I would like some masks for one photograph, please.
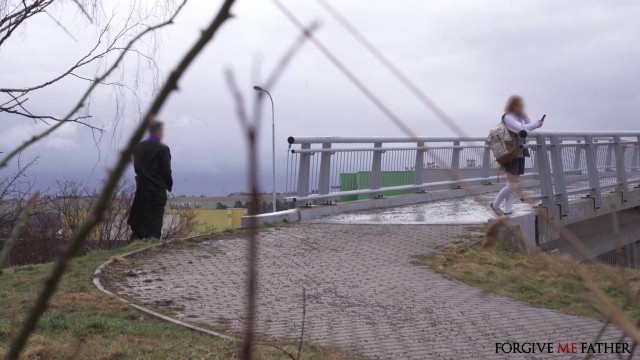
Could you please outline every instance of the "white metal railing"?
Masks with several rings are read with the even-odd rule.
[[[287,165],[286,192],[291,195],[286,200],[306,204],[313,201],[348,200],[389,196],[441,188],[458,188],[464,185],[493,183],[499,175],[498,166],[486,143],[486,138],[473,137],[289,137],[290,154]],[[532,155],[526,161],[526,172],[524,178],[528,183],[530,196],[540,200],[543,206],[547,206],[552,217],[556,215],[556,205],[560,205],[560,215],[566,215],[570,196],[583,195],[593,198],[595,208],[601,207],[603,191],[617,190],[625,201],[630,186],[640,183],[639,148],[640,132],[550,132],[539,131],[528,134],[527,145]]]

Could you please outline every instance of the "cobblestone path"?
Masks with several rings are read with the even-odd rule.
[[[521,302],[502,297],[482,294],[479,290],[450,280],[426,268],[412,264],[414,256],[430,253],[460,238],[467,228],[459,225],[376,225],[314,224],[304,223],[285,228],[265,231],[260,236],[258,331],[265,336],[298,339],[302,320],[302,288],[306,289],[306,318],[305,339],[325,345],[354,349],[372,359],[469,359],[500,358],[515,359],[528,357],[495,355],[495,342],[591,342],[602,323],[592,319],[561,314],[551,310],[531,307]],[[183,320],[225,327],[238,332],[242,327],[245,269],[245,239],[207,241],[188,249],[175,249],[156,253],[136,268],[137,276],[127,278],[119,291],[132,297],[142,304],[171,304]],[[619,335],[617,329],[609,328],[602,341],[616,341]],[[573,358],[567,355],[547,355],[534,358]]]

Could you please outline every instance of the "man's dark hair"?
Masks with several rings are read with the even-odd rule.
[[[164,124],[160,121],[159,121],[156,120],[152,121],[148,128],[149,132],[149,133],[153,134],[158,130],[162,128]]]

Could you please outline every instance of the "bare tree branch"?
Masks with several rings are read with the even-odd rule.
[[[84,6],[77,0],[72,0],[79,8],[84,15],[86,16],[90,23],[93,23],[93,20],[90,15],[86,10]]]
[[[237,115],[247,142],[248,152],[248,176],[251,197],[249,209],[247,268],[247,292],[246,319],[241,358],[247,360],[252,359],[253,354],[255,313],[256,309],[258,276],[257,265],[258,254],[257,221],[256,216],[259,212],[259,191],[257,141],[260,125],[263,91],[257,92],[255,98],[253,116],[250,122],[245,109],[245,103],[232,71],[227,69],[226,74],[227,84],[235,103]],[[268,84],[273,87],[290,61],[300,49],[308,35],[317,28],[316,23],[312,23],[310,27],[304,31],[303,37],[298,37],[294,43],[282,57],[268,78]],[[293,359],[293,355],[285,350],[274,346]]]
[[[247,142],[248,152],[248,159],[249,183],[251,196],[250,205],[248,211],[250,217],[248,227],[247,278],[246,284],[247,288],[247,301],[245,317],[246,321],[245,326],[243,343],[241,353],[241,358],[245,360],[251,360],[253,355],[255,314],[257,291],[257,270],[256,265],[258,253],[257,232],[257,221],[255,217],[259,212],[258,179],[257,146],[256,141],[258,129],[256,126],[257,118],[253,122],[249,122],[244,107],[244,100],[238,87],[232,72],[227,70],[226,75],[228,87],[235,101],[237,110],[238,118],[243,128],[243,133]],[[255,101],[259,104],[261,101],[261,97],[257,96]]]
[[[49,135],[71,119],[79,110],[85,106],[85,102],[96,87],[104,81],[121,63],[128,51],[121,51],[118,57],[106,71],[100,76],[95,79],[76,104],[68,114],[54,125],[43,132],[26,141],[6,155],[0,163],[0,168],[6,167],[11,159],[24,150],[33,144]],[[169,19],[161,23],[148,27],[130,40],[124,48],[127,49],[131,48],[136,42],[147,34],[166,26],[172,24],[175,18],[181,11],[187,0],[184,0]]]
[[[45,14],[60,28],[73,40],[76,42],[78,42],[77,38],[61,23],[47,11],[44,11]]]
[[[229,88],[233,98],[236,105],[236,113],[239,121],[244,130],[250,125],[248,117],[246,113],[244,99],[238,87],[233,74],[231,70],[227,70],[225,74],[228,87]]]
[[[300,358],[304,341],[305,322],[306,318],[306,290],[307,289],[303,288],[303,309],[302,320],[301,331],[298,349],[298,352],[296,360],[300,360]]]
[[[416,137],[415,133],[377,97],[321,42],[315,36],[309,35],[309,40],[381,111],[397,126],[406,134],[411,137]],[[595,284],[586,272],[580,274],[589,288],[605,306],[614,323],[621,327],[634,340],[640,337],[640,332],[610,299]],[[592,262],[598,262],[589,249],[572,233],[557,220],[549,218],[547,214],[543,212],[539,216],[554,230],[559,234],[561,238],[568,241],[579,253]],[[453,122],[424,94],[409,81],[404,84],[411,88],[412,92],[446,123],[460,135],[465,135],[457,126],[451,126]],[[275,5],[299,30],[304,31],[301,23],[285,5],[280,0],[271,0]],[[349,30],[381,61],[391,63],[365,39],[351,27]],[[614,271],[605,271],[607,277],[618,284],[625,282],[617,276]],[[396,67],[387,65],[392,72],[400,79],[406,79]],[[636,297],[627,293],[624,298],[636,304],[640,303]],[[471,189],[467,188],[474,200],[481,204],[477,193]],[[446,171],[454,179],[460,179],[459,174],[455,171]],[[520,197],[525,198],[524,193],[519,188]],[[434,157],[439,164],[442,160],[435,156]],[[345,26],[349,27],[350,25],[345,21]]]
[[[466,136],[464,130],[450,117],[431,99],[417,86],[396,66],[360,32],[326,0],[317,0],[324,9],[328,12],[364,47],[384,66],[421,102],[429,109],[451,130],[455,133],[461,136]]]
[[[30,5],[26,5],[26,1],[22,1],[22,9],[15,11],[0,19],[0,48],[4,43],[24,21],[31,17],[44,11],[48,6],[52,4],[54,0],[35,0]]]
[[[399,128],[405,133],[413,137],[417,137],[417,135],[380,99],[371,92],[366,85],[351,72],[322,42],[318,41],[316,37],[311,34],[306,35],[306,30],[303,24],[291,13],[287,7],[282,4],[279,0],[271,0],[276,6],[299,30],[302,33],[328,58],[333,65],[337,68],[381,111]]]
[[[132,46],[128,46],[123,49],[122,47],[116,47],[116,43],[127,33],[135,27],[125,24],[121,30],[116,35],[113,40],[109,42],[106,48],[102,51],[95,53],[105,40],[104,38],[107,34],[115,15],[114,13],[109,19],[100,32],[95,45],[91,48],[87,54],[82,57],[74,64],[69,68],[57,76],[40,84],[21,88],[0,88],[0,93],[19,93],[21,94],[44,88],[57,82],[63,79],[75,71],[84,66],[104,57],[111,52],[118,50],[127,50]],[[140,22],[135,25],[142,25]]]
[[[211,40],[225,21],[230,18],[230,9],[235,0],[225,0],[214,19],[202,33],[197,41],[185,54],[157,95],[140,123],[133,132],[125,148],[122,152],[114,168],[107,179],[93,208],[82,225],[70,240],[65,250],[54,264],[48,278],[34,303],[33,308],[24,321],[22,326],[12,340],[8,351],[5,357],[8,360],[17,360],[27,341],[45,310],[50,299],[56,291],[57,286],[68,267],[70,261],[87,237],[100,221],[107,207],[112,194],[131,159],[131,155],[144,134],[148,126],[162,108],[171,93],[177,89],[179,81],[189,67],[204,48]]]
[[[87,82],[91,85],[94,79],[78,74],[82,71],[95,63],[97,69],[110,57],[125,52],[133,52],[139,57],[137,70],[140,75],[142,68],[148,70],[151,66],[153,77],[153,84],[155,88],[159,87],[158,75],[160,71],[152,55],[156,51],[156,47],[151,47],[151,53],[147,54],[133,46],[129,48],[125,45],[136,34],[149,27],[148,22],[160,2],[155,2],[152,7],[141,12],[136,1],[131,5],[128,16],[124,18],[124,23],[115,32],[112,25],[117,14],[115,7],[105,24],[101,24],[95,44],[81,57],[66,69],[52,78],[39,84],[20,87],[13,86],[0,88],[0,92],[8,95],[13,98],[23,96],[29,92],[43,90],[56,83],[71,76]],[[0,109],[0,113],[5,112],[10,115],[25,117],[50,125],[49,120],[58,121],[57,116],[50,114],[43,116],[35,116],[22,101],[21,107],[9,99]],[[89,8],[95,14],[97,7],[105,0],[75,0],[74,2],[89,18]],[[139,115],[141,115],[139,97],[123,82],[111,81],[107,83],[98,81],[98,85],[109,85],[129,89],[137,106]],[[120,97],[125,98],[124,92],[114,91],[116,106],[116,116],[113,120],[116,126],[123,110]],[[56,24],[73,37],[65,25],[52,16],[49,9],[40,11],[47,14]],[[69,121],[88,127],[92,132],[101,131],[101,126],[91,126],[85,121],[72,121],[80,119],[69,119]],[[0,6],[0,22],[12,16],[19,16],[12,13],[8,15],[3,13]],[[158,40],[154,37],[151,44],[157,44]],[[144,59],[148,64],[141,64],[140,59]],[[139,74],[132,78],[137,83],[137,78]],[[174,0],[163,0],[172,4]],[[124,70],[120,75],[124,80]],[[86,101],[87,109],[91,101]],[[20,110],[14,109],[19,106]]]
[[[276,66],[265,82],[265,87],[268,89],[275,87],[277,81],[281,76],[281,75],[295,55],[307,41],[310,36],[320,28],[320,21],[314,21],[305,28],[303,28],[299,36],[287,50],[280,59],[279,63]]]
[[[11,110],[10,108],[6,108],[0,107],[0,112],[4,112],[17,115],[28,118],[41,121],[48,120],[59,122],[65,121],[68,122],[73,122],[81,124],[93,130],[103,132],[104,130],[81,120],[87,119],[92,117],[88,115],[84,116],[80,116],[72,119],[62,119],[49,115],[35,115],[31,113],[19,104],[24,112],[16,110]]]

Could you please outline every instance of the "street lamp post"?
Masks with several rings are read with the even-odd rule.
[[[258,86],[254,86],[253,89],[256,91],[261,91],[265,93],[269,96],[271,102],[272,112],[272,211],[276,213],[276,191],[275,168],[275,117],[274,104],[273,99],[270,93],[266,90]]]

